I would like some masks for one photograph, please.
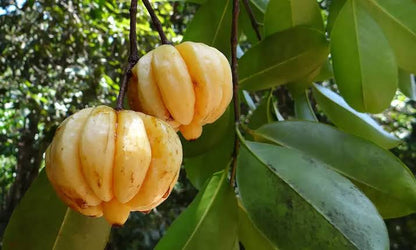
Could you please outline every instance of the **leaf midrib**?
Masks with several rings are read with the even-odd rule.
[[[211,45],[214,45],[216,40],[219,33],[220,28],[222,25],[226,12],[228,8],[228,6],[230,2],[230,0],[227,0],[227,1],[224,7],[222,14],[217,27],[214,34],[212,41],[211,40]]]
[[[295,60],[306,55],[315,52],[311,50],[308,50],[303,52],[278,63],[273,65],[255,73],[250,75],[246,77],[241,79],[239,82],[240,86],[244,82],[258,76],[274,69],[275,68],[290,62]]]
[[[367,0],[367,2],[368,2],[374,6],[387,16],[388,18],[392,20],[409,33],[415,38],[416,38],[416,33],[398,19],[387,11],[386,9],[374,0]]]
[[[200,219],[195,227],[195,228],[191,234],[188,239],[185,243],[182,249],[186,249],[187,246],[190,242],[195,234],[199,229],[200,226],[204,220],[208,213],[214,201],[217,197],[218,193],[222,186],[222,183],[226,175],[226,172],[224,172],[221,177],[221,178],[218,183],[219,183],[213,195],[212,194],[212,198],[209,202],[209,203]]]
[[[60,227],[57,234],[55,241],[53,245],[52,250],[55,250],[59,240],[61,238],[61,234],[63,230],[65,223],[66,225],[67,220],[70,210],[69,208],[66,208],[66,211]]]
[[[379,192],[385,195],[390,197],[394,197],[397,200],[404,202],[409,206],[412,207],[411,204],[409,204],[399,197],[394,196],[390,193],[383,191],[376,187],[366,182],[364,182],[355,178],[339,169],[338,169],[327,163],[321,160],[311,156],[309,154],[305,153],[305,154],[314,159],[324,163],[333,170],[338,173],[357,182],[362,184]],[[284,146],[288,148],[296,150],[300,152],[304,152],[294,147],[292,147],[280,141],[275,140],[267,135],[256,133],[256,135],[261,137],[265,139]]]

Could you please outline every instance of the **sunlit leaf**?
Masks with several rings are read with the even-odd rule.
[[[239,76],[241,88],[249,90],[258,90],[265,89],[295,81],[306,77],[312,72],[321,67],[327,58],[328,54],[328,43],[324,34],[316,30],[303,27],[297,27],[291,29],[276,33],[268,37],[250,49],[243,55],[239,61]]]
[[[200,6],[194,17],[187,27],[184,36],[184,40],[187,41],[201,42],[217,48],[226,55],[230,55],[230,46],[231,16],[232,0],[208,0]]]
[[[395,58],[390,46],[381,29],[378,25],[361,5],[359,1],[355,0],[348,0],[340,11],[335,21],[331,35],[331,49],[335,79],[341,94],[349,105],[358,111],[363,112],[378,113],[389,107],[390,103],[394,96],[397,86],[397,66]]]
[[[316,0],[270,0],[265,13],[264,20],[264,33],[266,37],[274,33],[297,26],[301,25],[305,25],[310,26],[319,30],[323,30],[323,22],[319,6]]]
[[[344,101],[342,97],[333,92],[327,88],[315,84],[313,90],[314,97],[325,114],[337,127],[349,133],[366,139],[375,143],[384,148],[392,148],[398,145],[401,141],[393,135],[387,132],[374,120],[367,114],[358,112],[353,109]]]
[[[361,1],[366,7],[366,8],[380,25],[394,51],[399,66],[409,72],[416,73],[416,50],[414,49],[416,46],[416,2],[413,0],[367,0]]]

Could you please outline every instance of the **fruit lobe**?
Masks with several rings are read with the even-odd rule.
[[[121,225],[126,221],[130,211],[144,211],[151,210],[167,198],[176,182],[182,160],[182,149],[180,141],[174,129],[162,120],[141,113],[130,111],[117,111],[105,106],[84,109],[67,118],[58,128],[51,144],[46,151],[46,172],[51,183],[60,198],[71,208],[85,215],[98,217],[103,215],[109,223]]]
[[[176,46],[162,45],[142,57],[133,69],[133,76],[129,82],[128,93],[129,103],[132,108],[160,118],[166,121],[181,132],[187,140],[197,139],[201,134],[203,125],[215,122],[225,111],[232,98],[232,87],[231,70],[228,62],[224,55],[214,48],[201,43],[185,42]]]

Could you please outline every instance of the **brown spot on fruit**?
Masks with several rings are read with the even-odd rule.
[[[151,212],[151,208],[150,210],[140,211],[141,213],[145,214],[149,214]]]
[[[164,199],[168,197],[170,193],[170,186],[168,189],[162,197]]]
[[[88,208],[88,205],[86,201],[80,198],[78,198],[73,201],[81,208]]]

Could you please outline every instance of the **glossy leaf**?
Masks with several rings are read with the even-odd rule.
[[[381,126],[367,114],[358,112],[353,109],[344,101],[342,97],[333,92],[329,89],[315,84],[313,90],[314,97],[325,114],[337,127],[349,133],[363,138],[373,142],[386,149],[396,147],[401,141],[397,138],[384,130],[382,126]]]
[[[27,192],[19,204],[14,211],[7,227],[3,239],[3,250],[13,250],[26,249],[37,250],[52,249],[56,250],[65,249],[80,249],[103,250],[106,244],[110,233],[111,226],[102,218],[90,218],[73,211],[61,202],[56,195],[47,178],[45,171],[42,171]]]
[[[366,0],[361,2],[365,5],[367,9],[379,24],[383,30],[390,44],[394,51],[399,66],[409,72],[416,73],[416,49],[415,51],[416,43],[416,2],[413,0]]]
[[[414,78],[414,75],[412,75],[408,73],[403,70],[399,69],[399,88],[402,93],[411,99],[416,101],[416,82]]]
[[[185,32],[183,40],[188,41],[201,42],[217,48],[226,55],[230,55],[230,46],[231,16],[232,0],[208,0],[203,4],[202,4],[189,24]]]
[[[277,250],[278,248],[262,233],[252,221],[249,217],[246,210],[239,201],[238,204],[238,215],[239,221],[238,236],[243,245],[245,250],[273,250],[271,249]]]
[[[227,179],[228,171],[222,171],[213,175],[206,184],[204,189],[200,191],[194,200],[186,210],[175,220],[166,233],[166,235],[160,240],[155,249],[222,249],[227,250],[233,248],[237,234],[238,218],[237,209],[237,204],[234,192],[230,186]]]
[[[181,141],[183,148],[184,157],[188,158],[192,157],[208,152],[222,142],[224,138],[228,134],[233,131],[234,127],[234,119],[232,111],[231,112],[231,105],[218,120],[214,123],[203,126],[203,133],[198,139],[189,141],[184,139],[181,135]]]
[[[403,216],[416,211],[416,181],[413,175],[407,167],[396,157],[390,152],[368,141],[341,131],[331,126],[315,122],[299,121],[285,121],[265,125],[254,132],[254,136],[260,140],[265,140],[296,149],[305,153],[312,157],[325,163],[333,169],[349,178],[359,185],[366,195],[374,202],[380,213],[385,218],[390,218]]]
[[[335,79],[341,94],[349,105],[360,112],[378,113],[389,107],[397,88],[397,66],[393,52],[381,29],[357,0],[348,0],[340,11],[336,19],[331,35],[331,49]]]
[[[323,22],[320,8],[316,0],[270,0],[265,13],[264,20],[264,33],[266,37],[277,32],[297,26],[302,25],[307,25],[319,30],[323,30]]]
[[[247,142],[246,146],[242,148],[238,160],[237,177],[238,185],[242,201],[250,217],[259,229],[274,243],[281,249],[361,249],[371,250],[388,249],[389,243],[387,231],[383,221],[373,204],[347,179],[328,168],[322,163],[294,150],[262,143]]]
[[[328,54],[328,43],[324,34],[316,30],[303,27],[296,27],[291,29],[276,33],[268,37],[250,49],[243,55],[239,61],[239,76],[241,88],[249,90],[258,90],[265,89],[295,81],[307,77],[312,72],[321,67],[327,58]]]

